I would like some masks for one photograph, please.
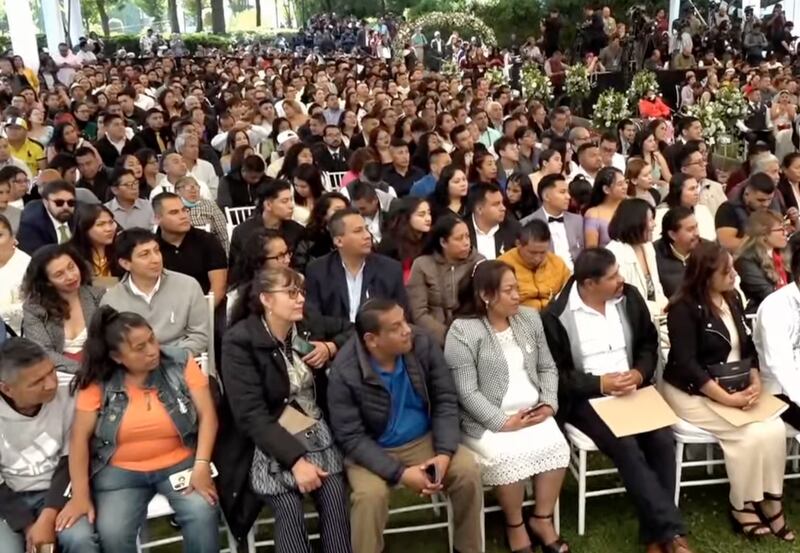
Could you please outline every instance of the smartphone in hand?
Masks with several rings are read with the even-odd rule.
[[[546,404],[542,402],[541,402],[525,410],[524,415],[525,416],[530,416],[534,414],[537,410],[545,406]]]
[[[429,481],[433,484],[439,484],[441,480],[441,476],[439,473],[438,467],[434,462],[426,467],[425,472],[428,477]]]

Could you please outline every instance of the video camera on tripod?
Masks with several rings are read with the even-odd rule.
[[[657,26],[657,22],[647,14],[647,10],[645,6],[640,4],[632,6],[627,11],[628,20],[630,21],[630,33],[633,37],[640,38],[644,38],[655,32]]]

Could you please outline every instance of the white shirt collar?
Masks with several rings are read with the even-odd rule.
[[[586,304],[580,296],[577,283],[576,283],[570,292],[568,301],[569,303],[569,309],[572,311],[577,311],[579,310],[592,315],[601,315],[598,311]],[[622,295],[621,297],[606,301],[606,307],[612,307],[619,303],[623,299]]]
[[[141,297],[146,301],[149,306],[153,298],[158,291],[162,280],[162,274],[157,281],[152,291],[148,294],[142,291],[136,286],[133,277],[129,276],[128,280],[131,292],[135,295]]]
[[[495,225],[486,232],[483,232],[479,227],[473,215],[472,217],[473,223],[475,230],[476,235],[493,237],[498,231],[500,226],[499,223]]]
[[[54,218],[50,212],[45,208],[45,210],[55,229],[57,237],[58,236],[58,232],[61,227],[66,225],[66,226],[69,231],[69,222],[61,222]],[[71,236],[71,230],[70,233]]]

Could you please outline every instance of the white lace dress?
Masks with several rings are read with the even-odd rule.
[[[569,460],[569,447],[554,418],[551,417],[539,424],[511,432],[494,432],[486,430],[479,439],[464,436],[465,445],[477,453],[482,470],[483,483],[490,486],[507,485],[529,478],[534,475],[549,471],[567,467]],[[539,392],[531,382],[525,370],[523,352],[516,343],[511,328],[495,334],[501,345],[509,372],[508,387],[501,404],[501,409],[510,415],[523,408],[530,407],[537,404],[539,400]]]

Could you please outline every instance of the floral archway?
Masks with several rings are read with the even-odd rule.
[[[453,30],[458,31],[462,39],[468,39],[474,36],[480,38],[483,43],[490,46],[496,46],[497,42],[494,31],[479,18],[471,14],[462,12],[449,13],[441,12],[429,12],[419,17],[406,21],[399,29],[393,42],[393,51],[397,53],[402,52],[404,45],[409,42],[416,28],[429,29],[442,31],[442,37],[444,41]]]

